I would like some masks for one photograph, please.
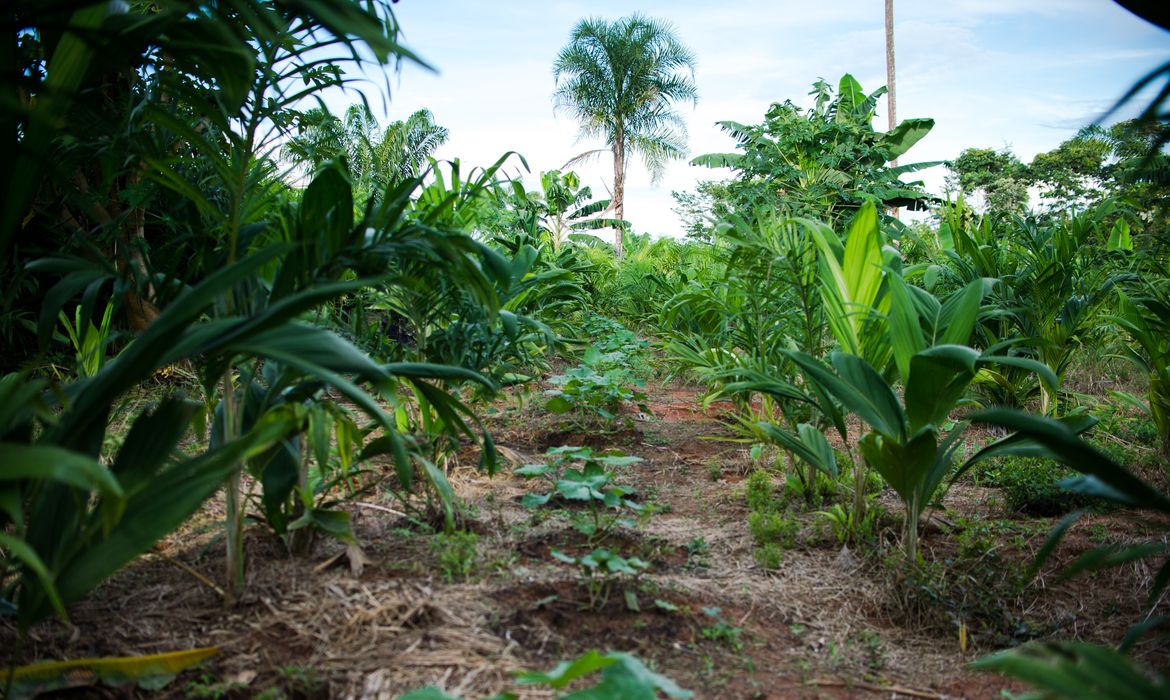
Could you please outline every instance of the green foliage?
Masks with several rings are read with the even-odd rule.
[[[1094,500],[1085,495],[1069,492],[1058,484],[1073,475],[1072,471],[1049,460],[1009,456],[993,459],[976,466],[974,472],[976,485],[1003,489],[1004,504],[1010,511],[1045,517],[1058,516],[1091,504]]]
[[[614,421],[623,405],[634,404],[644,412],[648,411],[645,393],[624,383],[615,372],[598,373],[594,368],[587,365],[580,365],[561,374],[550,377],[548,381],[559,388],[546,392],[550,397],[545,409],[558,414],[576,411],[592,414],[609,421]]]
[[[1006,214],[1016,214],[1025,212],[1028,202],[1028,186],[1024,165],[1009,151],[997,151],[980,148],[967,148],[954,160],[947,164],[954,174],[959,191],[965,194],[982,194],[989,210]]]
[[[584,330],[597,342],[585,352],[582,363],[560,375],[551,376],[548,381],[559,388],[545,392],[551,397],[545,408],[554,413],[583,412],[610,421],[614,420],[623,406],[632,404],[645,414],[649,412],[646,395],[641,389],[645,382],[636,375],[636,369],[646,366],[647,343],[620,324],[606,319],[594,319],[586,322]]]
[[[542,478],[554,487],[545,493],[527,493],[521,501],[528,509],[545,506],[554,500],[583,507],[584,513],[574,518],[574,526],[592,542],[601,541],[618,525],[632,526],[635,522],[628,517],[622,518],[622,512],[636,516],[644,513],[644,506],[629,497],[635,495],[634,488],[614,483],[615,475],[608,467],[622,467],[642,462],[640,458],[614,451],[597,454],[590,448],[564,446],[551,448],[545,454],[553,459],[547,464],[530,464],[518,468],[515,473],[527,479]],[[580,468],[569,465],[580,464]]]
[[[775,510],[768,510],[764,511],[752,511],[748,517],[748,526],[749,532],[756,543],[763,546],[772,543],[778,544],[783,548],[792,548],[795,544],[800,527],[799,523],[782,512]]]
[[[753,512],[767,512],[774,507],[773,497],[774,491],[774,486],[771,474],[765,470],[756,470],[751,473],[745,482],[745,496],[749,510]]]
[[[784,548],[781,544],[774,542],[768,542],[759,545],[753,549],[753,557],[757,564],[763,569],[767,571],[773,571],[778,569],[783,559]]]
[[[878,100],[887,90],[883,87],[867,95],[851,74],[842,76],[836,91],[822,80],[814,83],[815,106],[806,112],[790,101],[772,104],[760,125],[748,125],[727,121],[719,125],[737,140],[741,153],[702,155],[691,162],[710,167],[730,167],[738,171],[738,177],[729,184],[731,205],[734,211],[744,217],[759,209],[784,205],[797,216],[819,218],[833,227],[847,218],[865,201],[888,207],[922,208],[928,199],[919,183],[901,183],[900,175],[939,164],[927,162],[888,168],[888,162],[899,158],[932,129],[933,119],[908,119],[887,133],[874,131],[872,123]]]
[[[1105,647],[1079,642],[1059,641],[1029,644],[980,659],[972,664],[974,669],[998,673],[1025,681],[1042,691],[1045,697],[1063,700],[1102,700],[1120,698],[1131,700],[1151,700],[1164,697],[1170,690],[1170,678],[1144,668],[1119,651]]]
[[[97,374],[105,363],[108,343],[113,339],[111,332],[111,324],[114,304],[108,302],[99,324],[95,326],[89,319],[83,317],[85,310],[84,304],[75,308],[73,322],[63,311],[59,312],[59,317],[76,354],[76,373],[79,378],[91,377]]]
[[[1116,314],[1109,319],[1126,332],[1137,347],[1124,349],[1125,355],[1138,369],[1146,373],[1148,382],[1146,402],[1122,394],[1120,398],[1146,412],[1153,421],[1157,434],[1159,454],[1163,459],[1170,459],[1170,285],[1161,280],[1146,284],[1133,298],[1118,290],[1119,302]]]
[[[1079,472],[1082,476],[1060,482],[1063,488],[1112,503],[1153,513],[1170,514],[1170,497],[1144,481],[1078,436],[1092,421],[1059,421],[997,408],[974,414],[971,419],[1013,429],[1014,434],[986,446],[974,457],[978,459],[1006,455],[1022,455],[1053,460]],[[1166,558],[1170,551],[1164,541],[1157,539],[1137,544],[1104,544],[1080,556],[1063,575],[1069,576],[1082,571],[1099,569],[1147,558]],[[1082,513],[1078,511],[1066,517],[1052,532],[1030,569],[1031,573],[1037,572]],[[1159,565],[1148,601],[1153,606],[1170,581],[1170,558]]]
[[[607,603],[615,587],[624,584],[623,595],[628,608],[637,611],[639,607],[633,582],[651,565],[637,557],[623,557],[613,553],[606,549],[595,549],[590,553],[581,557],[572,557],[557,550],[552,550],[552,556],[563,563],[576,566],[589,596],[587,608],[599,612]]]
[[[824,511],[816,513],[829,522],[834,539],[841,545],[849,543],[866,543],[876,540],[878,526],[885,511],[876,502],[870,502],[863,511],[859,513],[847,504],[836,503]]]
[[[707,618],[711,620],[711,624],[702,626],[699,633],[702,638],[725,644],[737,653],[743,650],[742,634],[744,629],[730,624],[723,618],[721,609],[717,607],[705,607],[702,611]],[[764,568],[777,568],[773,566]]]
[[[464,581],[472,576],[478,564],[479,558],[478,548],[479,537],[475,532],[461,531],[449,533],[440,533],[435,536],[431,544],[432,552],[437,556],[439,571],[448,582]]]

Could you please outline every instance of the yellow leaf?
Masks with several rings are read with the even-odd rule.
[[[67,661],[54,661],[40,662],[16,668],[3,676],[5,685],[9,687],[9,699],[16,700],[35,697],[40,694],[63,689],[96,685],[100,682],[110,686],[137,683],[148,689],[159,689],[180,672],[196,666],[220,651],[216,646],[143,656],[90,658]]]

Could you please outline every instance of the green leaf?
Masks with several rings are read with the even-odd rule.
[[[1048,418],[1030,415],[1006,409],[991,409],[975,413],[969,418],[974,422],[990,423],[1011,429],[1046,449],[1048,456],[1086,475],[1094,476],[1120,494],[1124,496],[1130,505],[1170,514],[1170,500],[1126,469],[1078,437],[1076,431],[1067,424]],[[989,448],[984,448],[976,457],[986,452]]]
[[[550,412],[556,414],[563,414],[572,411],[574,408],[573,404],[563,396],[558,395],[553,397],[546,403],[545,408]]]
[[[17,537],[0,532],[0,548],[7,549],[11,556],[22,563],[27,569],[33,573],[41,586],[53,609],[62,621],[68,621],[68,616],[52,575],[35,550],[24,541]]]
[[[1164,676],[1143,671],[1127,656],[1113,649],[1079,642],[1047,642],[1029,644],[980,659],[971,665],[975,670],[991,671],[1022,680],[1056,697],[1074,700],[1152,700],[1165,697],[1170,690],[1170,681]]]
[[[976,374],[976,362],[979,358],[979,352],[968,347],[956,345],[939,345],[914,355],[910,363],[910,375],[905,387],[905,405],[910,430],[915,431],[928,424],[942,425]]]
[[[113,474],[95,459],[64,448],[46,445],[26,445],[0,442],[0,481],[19,481],[29,479],[45,479],[86,491],[97,489],[102,493],[117,498],[124,497],[123,489]]]
[[[923,138],[932,130],[935,123],[933,119],[925,118],[916,118],[902,121],[892,130],[882,135],[878,145],[885,151],[888,160],[895,160],[905,153]]]
[[[942,305],[938,325],[943,331],[938,341],[942,344],[967,345],[976,324],[986,286],[982,278],[971,282],[962,289],[949,296]]]
[[[619,662],[610,655],[602,655],[598,650],[591,650],[571,661],[562,661],[549,672],[533,672],[518,674],[516,682],[523,685],[546,685],[556,689],[561,689],[578,679]]]
[[[889,288],[891,300],[888,326],[895,360],[903,383],[908,382],[910,375],[910,359],[926,348],[926,340],[922,331],[919,314],[910,294],[907,283],[898,275],[891,275]]]
[[[736,169],[741,167],[744,159],[744,155],[739,153],[712,153],[698,156],[694,158],[690,161],[691,165],[712,168],[731,168]]]
[[[399,697],[399,700],[459,700],[461,699],[447,694],[436,687],[429,686],[424,688],[412,691]]]

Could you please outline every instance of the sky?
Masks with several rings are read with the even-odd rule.
[[[605,144],[578,138],[578,126],[571,116],[554,112],[552,64],[578,19],[591,16],[612,20],[637,12],[671,22],[680,41],[695,53],[698,104],[679,108],[688,126],[690,155],[735,151],[735,142],[715,124],[723,119],[758,124],[771,103],[790,100],[808,107],[811,84],[820,77],[835,85],[842,74],[851,72],[868,92],[885,84],[884,0],[790,0],[591,2],[508,0],[400,0],[394,7],[405,45],[436,69],[431,72],[410,64],[371,79],[366,91],[374,112],[384,124],[426,107],[451,136],[435,155],[442,159],[459,158],[465,167],[489,165],[510,149],[525,156],[530,172],[514,159],[508,174],[521,176],[535,190],[539,172],[563,166],[572,156]],[[897,116],[935,118],[935,129],[901,159],[901,163],[953,159],[967,147],[1009,148],[1027,163],[1037,153],[1049,150],[1104,113],[1138,79],[1170,57],[1170,33],[1142,20],[1109,0],[894,0]],[[724,179],[732,173],[673,162],[657,184],[635,157],[627,174],[626,217],[638,232],[676,236],[682,233],[671,190],[691,191],[701,179]],[[573,168],[600,199],[612,186],[612,158]],[[933,193],[942,193],[946,171],[941,166],[917,174]],[[335,96],[329,104],[339,115],[355,99]],[[883,98],[874,124],[883,131],[887,122]],[[391,94],[388,102],[378,95],[388,82]]]

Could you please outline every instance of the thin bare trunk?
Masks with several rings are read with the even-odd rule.
[[[896,91],[895,68],[894,33],[893,20],[893,0],[885,0],[885,26],[886,48],[888,115],[889,130],[893,131],[896,126]],[[891,212],[893,217],[898,219],[898,207],[892,207]],[[891,166],[897,167],[898,161],[896,157],[890,162]]]
[[[613,207],[615,218],[620,221],[624,219],[625,158],[624,134],[619,127],[613,147],[614,161],[614,180]],[[620,223],[615,230],[615,244],[616,258],[621,259],[623,252],[622,237],[623,231]]]
[[[241,470],[237,468],[229,478],[226,487],[225,539],[226,543],[226,572],[225,601],[229,606],[236,604],[242,595],[244,585],[243,574],[243,513],[240,488]],[[229,444],[238,437],[236,418],[238,412],[235,405],[234,382],[230,366],[222,377],[223,425],[224,444]]]
[[[885,23],[886,53],[888,113],[889,130],[893,130],[896,126],[896,91],[895,68],[894,32],[893,19],[893,0],[885,0]],[[892,164],[897,166],[897,160],[893,159]]]

